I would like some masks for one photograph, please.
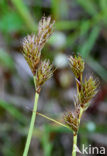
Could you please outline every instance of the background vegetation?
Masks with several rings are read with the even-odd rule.
[[[81,128],[79,134],[79,148],[81,149],[82,142],[86,145],[101,146],[107,147],[107,123],[106,125],[107,117],[107,0],[64,0],[14,0],[0,0],[0,156],[21,156],[23,152],[24,147],[32,110],[34,98],[34,92],[32,76],[28,66],[22,55],[22,40],[28,33],[36,33],[38,21],[40,20],[43,15],[50,15],[56,20],[55,31],[48,43],[43,50],[43,58],[49,58],[57,68],[53,78],[46,83],[42,89],[40,96],[38,111],[63,122],[63,114],[68,110],[73,110],[73,94],[75,95],[76,90],[73,75],[67,63],[66,56],[79,53],[86,61],[86,70],[87,76],[91,74],[98,78],[100,81],[100,87],[99,92],[90,107],[84,115],[81,125]],[[29,156],[71,156],[72,147],[72,133],[65,128],[60,127],[38,116],[36,122],[37,125],[35,129],[30,149]]]

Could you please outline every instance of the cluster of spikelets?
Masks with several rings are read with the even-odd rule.
[[[55,22],[56,21],[52,21],[51,17],[44,17],[39,21],[38,31],[37,35],[28,35],[28,36],[24,38],[23,43],[23,54],[33,74],[35,83],[36,90],[39,94],[41,88],[41,84],[42,86],[48,78],[49,79],[53,74],[53,66],[51,65],[49,60],[46,60],[42,61],[41,58],[41,51],[44,46],[46,42],[49,38],[50,36],[53,32],[53,26]]]
[[[77,134],[79,127],[81,115],[80,111],[82,107],[83,112],[84,111],[88,108],[89,104],[92,99],[96,94],[97,92],[98,84],[96,80],[94,80],[92,76],[88,77],[90,78],[88,79],[85,78],[84,83],[82,79],[83,75],[84,67],[84,62],[82,58],[80,57],[82,56],[76,56],[74,57],[70,56],[69,59],[69,63],[73,73],[76,79],[77,89],[77,93],[75,105],[75,108],[73,112],[67,112],[69,113],[65,114],[64,119],[66,124],[72,129],[75,134]]]

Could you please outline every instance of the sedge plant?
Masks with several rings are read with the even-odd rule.
[[[76,152],[75,148],[77,145],[77,138],[81,119],[84,112],[88,107],[92,98],[96,95],[98,86],[98,85],[97,81],[91,76],[87,79],[86,77],[83,81],[84,61],[81,56],[73,56],[75,57],[70,56],[68,60],[72,71],[75,77],[77,89],[77,94],[75,98],[75,103],[74,101],[75,108],[73,111],[65,113],[64,118],[65,124],[58,121],[49,117],[38,112],[37,111],[37,107],[39,96],[41,90],[41,86],[53,75],[54,70],[53,66],[50,62],[49,60],[42,60],[41,57],[41,51],[45,44],[48,39],[53,32],[53,26],[55,22],[56,21],[52,21],[51,17],[45,18],[47,17],[43,17],[39,23],[37,35],[29,35],[23,39],[23,54],[33,74],[34,83],[35,87],[35,93],[34,108],[33,108],[31,120],[28,134],[23,154],[23,156],[27,156],[28,154],[29,148],[31,141],[36,115],[37,114],[53,122],[69,129],[73,131],[73,145],[72,156],[76,156]]]
[[[34,35],[28,35],[28,36],[24,38],[23,43],[23,54],[32,72],[34,81],[35,89],[35,93],[34,108],[33,108],[31,120],[28,134],[24,150],[23,155],[23,156],[27,156],[28,155],[29,147],[30,145],[33,132],[34,125],[36,117],[37,107],[39,96],[41,90],[41,86],[53,75],[54,70],[53,66],[50,62],[49,60],[42,60],[41,57],[41,51],[52,33],[53,33],[53,26],[55,22],[55,21],[50,18],[52,17],[44,17],[39,21],[38,31],[37,35],[33,34]]]

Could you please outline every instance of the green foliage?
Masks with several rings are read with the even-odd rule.
[[[49,130],[47,126],[44,126],[43,138],[42,136],[41,140],[44,152],[44,156],[51,156],[52,148],[53,146],[50,140],[50,134]]]
[[[0,107],[4,108],[7,112],[13,116],[13,118],[17,119],[19,122],[26,125],[27,121],[25,117],[16,107],[11,104],[7,104],[9,103],[1,99],[0,100]]]
[[[8,11],[4,13],[1,18],[0,27],[1,31],[5,32],[6,33],[10,33],[18,31],[21,31],[22,29],[23,23],[19,15],[15,12],[11,11]]]
[[[32,32],[36,32],[36,26],[34,21],[31,15],[30,14],[29,10],[28,9],[24,3],[22,2],[24,1],[18,0],[11,0],[11,1],[16,8],[19,14],[23,20],[27,27],[31,32],[34,31]]]
[[[92,69],[94,69],[95,72],[100,75],[101,78],[106,82],[107,82],[107,71],[104,67],[99,64],[99,62],[98,62],[94,59],[91,57],[89,57],[87,61],[87,62]]]
[[[79,50],[81,55],[85,58],[89,56],[89,54],[91,51],[95,43],[97,38],[98,38],[100,31],[100,27],[99,26],[95,26],[92,30],[91,33],[90,33],[88,38],[83,45],[84,46],[81,46]]]
[[[0,64],[10,70],[13,70],[14,68],[14,62],[12,58],[5,50],[1,49],[0,50]]]
[[[77,0],[78,3],[83,7],[86,12],[92,16],[97,14],[96,6],[94,2],[94,0],[87,0],[87,2],[85,2],[82,0]]]

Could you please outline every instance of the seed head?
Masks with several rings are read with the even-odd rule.
[[[38,29],[37,42],[39,46],[40,51],[44,46],[46,42],[49,38],[50,36],[53,32],[53,26],[55,22],[53,19],[53,22],[50,16],[48,17],[42,17],[42,18],[39,23]]]
[[[75,134],[77,134],[79,127],[79,117],[80,109],[77,110],[77,109],[73,112],[69,112],[65,114],[64,119],[65,123],[73,130]]]
[[[37,37],[34,35],[28,35],[28,36],[24,38],[23,45],[23,54],[27,62],[28,63],[33,74],[34,75],[35,75],[38,64],[39,64],[41,53],[39,50],[37,43]]]
[[[51,18],[52,17],[45,18],[47,17],[43,17],[41,21],[40,20],[38,28],[38,32],[37,36],[33,35],[28,35],[25,39],[24,37],[23,46],[23,53],[26,60],[30,67],[33,74],[34,76],[36,73],[36,71],[38,67],[38,65],[40,61],[41,51],[45,44],[48,39],[52,33],[53,31],[53,25],[55,22],[56,21],[52,21]]]
[[[51,65],[49,60],[43,60],[45,61],[41,61],[37,70],[36,75],[36,83],[35,81],[36,86],[36,90],[39,94],[42,85],[52,76],[54,71],[52,63]]]
[[[69,63],[72,70],[72,71],[77,79],[79,78],[81,73],[83,73],[84,69],[84,63],[83,59],[79,56],[75,56],[75,57],[70,56],[69,59]]]
[[[96,79],[95,81],[91,75],[88,80],[86,79],[84,80],[86,81],[82,84],[80,94],[80,103],[82,107],[85,107],[86,104],[89,103],[90,100],[96,95],[97,91],[97,89],[98,85]]]

